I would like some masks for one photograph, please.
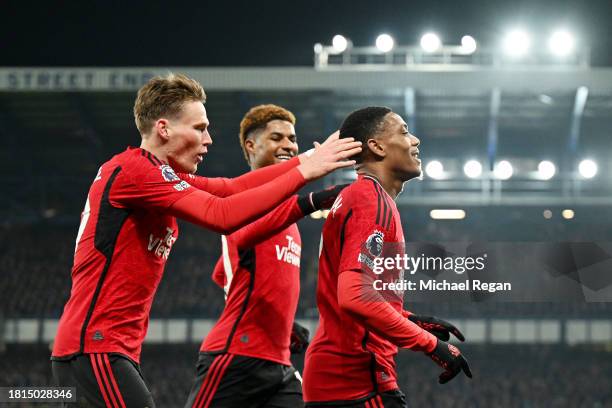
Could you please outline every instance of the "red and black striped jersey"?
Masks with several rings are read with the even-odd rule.
[[[219,229],[237,224],[236,219],[247,220],[235,228],[239,228],[286,198],[304,184],[304,179],[296,168],[300,160],[295,159],[232,179],[177,175],[169,165],[141,148],[129,148],[101,166],[90,188],[78,233],[72,270],[72,285],[70,297],[61,316],[52,352],[52,359],[65,359],[83,353],[120,353],[139,363],[142,342],[146,335],[152,302],[170,252],[178,236],[178,228],[173,206],[179,199],[197,197],[187,215],[190,221]],[[246,211],[243,207],[255,198],[266,195]],[[269,181],[281,177],[285,185],[282,189]]]
[[[72,275],[72,287],[70,296],[60,320],[52,354],[54,358],[68,357],[81,353],[119,352],[138,362],[141,345],[147,331],[149,311],[167,259],[178,236],[178,226],[175,218],[166,214],[165,210],[177,200],[196,190],[178,177],[170,166],[143,149],[131,148],[102,164],[90,188],[77,236]]]
[[[401,251],[404,239],[399,213],[394,201],[373,177],[360,175],[355,182],[343,190],[336,200],[323,227],[318,270],[317,303],[319,311],[319,325],[306,354],[303,382],[304,398],[306,402],[351,401],[367,397],[373,393],[397,389],[395,359],[398,347],[390,341],[369,330],[354,316],[343,310],[339,304],[339,275],[344,272],[353,271],[362,274],[372,273],[370,266],[373,259],[382,255],[384,246],[394,246]],[[403,292],[386,300],[396,312],[401,312],[403,308]]]
[[[295,196],[280,205],[270,214],[230,235],[222,237],[222,255],[217,264],[213,273],[213,280],[226,291],[226,305],[219,319],[201,345],[201,352],[214,353],[228,352],[234,354],[263,359],[286,365],[291,365],[289,347],[292,328],[299,297],[300,283],[299,273],[300,269],[301,239],[298,228],[295,222],[304,216]],[[272,231],[278,231],[280,227],[284,229],[270,236]]]

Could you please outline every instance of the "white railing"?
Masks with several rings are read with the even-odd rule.
[[[570,345],[579,344],[599,344],[612,342],[612,319],[569,319],[565,320],[548,318],[539,319],[503,318],[494,319],[449,319],[465,334],[467,344],[558,344],[562,343]],[[153,344],[188,343],[200,343],[216,322],[212,319],[152,319],[145,342]],[[4,322],[3,339],[5,343],[51,343],[55,337],[58,321],[54,319],[6,319]],[[314,333],[318,324],[316,319],[299,320],[299,322]]]
[[[500,50],[491,48],[482,48],[472,52],[467,52],[462,46],[444,46],[433,52],[427,52],[417,46],[398,46],[387,52],[382,52],[375,46],[363,47],[348,47],[340,53],[332,46],[325,46],[318,44],[314,48],[314,67],[318,70],[338,69],[365,70],[374,68],[378,69],[386,67],[395,69],[402,68],[411,68],[427,66],[431,68],[439,67],[447,69],[454,66],[459,67],[492,67],[496,68],[513,67],[546,66],[555,66],[588,68],[590,64],[590,53],[588,49],[583,49],[573,55],[562,60],[554,58],[543,52],[533,54],[525,58],[518,59],[505,56]]]

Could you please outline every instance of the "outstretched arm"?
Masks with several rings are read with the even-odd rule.
[[[270,238],[302,218],[304,214],[298,203],[298,196],[294,195],[263,217],[244,227],[232,234],[230,238],[239,250],[250,248]]]
[[[221,177],[215,178],[211,178],[188,174],[180,173],[178,176],[189,183],[194,187],[220,197],[224,197],[239,193],[246,190],[257,187],[274,179],[296,167],[300,164],[299,158],[295,157],[290,160],[274,165],[261,168],[257,170],[248,172],[240,176],[233,178],[225,178]]]
[[[355,164],[355,160],[346,160],[361,151],[361,142],[355,142],[353,138],[347,138],[339,139],[339,132],[335,131],[323,144],[315,143],[315,148],[288,161],[256,170],[233,179],[223,178],[208,178],[185,174],[180,174],[179,177],[201,190],[220,197],[225,197],[256,187],[273,180],[297,166],[308,182],[317,179],[337,169],[351,166]]]
[[[280,232],[303,217],[308,215],[318,210],[330,208],[334,201],[338,195],[346,185],[338,185],[319,191],[292,197],[284,202],[271,212],[263,217],[232,234],[231,239],[234,244],[240,249],[244,249],[252,247],[264,241]]]
[[[226,235],[230,234],[272,210],[278,203],[286,199],[305,184],[305,179],[296,168],[273,181],[256,188],[223,198],[212,195],[205,191],[197,190],[175,202],[169,209],[170,214],[195,224]]]

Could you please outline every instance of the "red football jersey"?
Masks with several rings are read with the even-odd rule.
[[[167,163],[161,161],[144,149],[130,148],[102,165],[90,188],[77,237],[72,274],[72,289],[58,326],[52,354],[52,359],[67,359],[82,353],[120,353],[139,363],[141,344],[146,336],[151,305],[172,247],[178,236],[177,218],[169,214],[171,206],[178,200],[200,189],[214,194],[203,194],[197,204],[200,215],[192,217],[212,225],[220,225],[219,220],[209,220],[216,217],[235,217],[244,201],[265,193],[267,197],[278,194],[280,200],[303,185],[303,177],[294,168],[299,162],[298,158],[272,167],[260,172],[251,172],[235,179],[211,179],[189,175],[180,175],[190,181],[182,180]],[[278,176],[285,178],[284,183],[291,186],[285,192],[270,182],[256,191],[239,193],[266,183]],[[218,197],[233,195],[223,202]]]
[[[226,291],[226,305],[219,319],[201,345],[201,352],[228,352],[234,354],[268,360],[290,366],[290,338],[299,296],[300,284],[299,274],[300,268],[301,240],[298,228],[294,222],[304,216],[297,203],[297,195],[282,204],[267,216],[228,236],[222,236],[222,255],[217,264],[213,273],[213,280]],[[266,234],[280,225],[289,225],[281,231],[266,239]]]
[[[373,177],[359,176],[358,180],[343,190],[336,200],[324,225],[320,250],[317,295],[317,303],[320,315],[318,328],[306,354],[303,382],[304,401],[308,402],[347,401],[363,398],[376,391],[380,392],[398,388],[396,381],[395,356],[398,350],[397,346],[368,330],[354,318],[340,308],[338,302],[338,275],[345,271],[371,272],[362,266],[364,261],[380,254],[384,243],[396,243],[397,248],[403,246],[404,238],[399,214],[394,201]],[[400,313],[403,306],[403,292],[386,300]]]
[[[90,189],[78,232],[72,274],[72,285],[71,294],[60,320],[52,354],[53,358],[68,357],[80,353],[120,352],[138,363],[142,341],[146,333],[150,308],[166,262],[172,247],[178,236],[178,226],[175,218],[165,214],[165,210],[177,200],[195,191],[187,182],[181,181],[169,165],[163,163],[144,150],[133,148],[115,156],[102,165]]]

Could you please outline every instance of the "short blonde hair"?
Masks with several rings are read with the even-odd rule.
[[[200,101],[205,104],[206,99],[206,95],[203,88],[197,81],[182,74],[169,73],[166,77],[157,76],[152,78],[143,86],[139,89],[134,106],[134,116],[136,125],[141,135],[148,133],[153,126],[154,121],[164,116],[175,117],[179,114],[185,102],[192,101]]]
[[[272,104],[266,104],[264,105],[259,105],[252,108],[245,114],[240,124],[240,131],[239,135],[240,143],[245,158],[249,163],[249,157],[245,147],[245,141],[250,135],[257,131],[262,130],[266,127],[268,122],[275,120],[281,120],[289,122],[294,126],[296,122],[296,119],[293,113],[282,107]]]

